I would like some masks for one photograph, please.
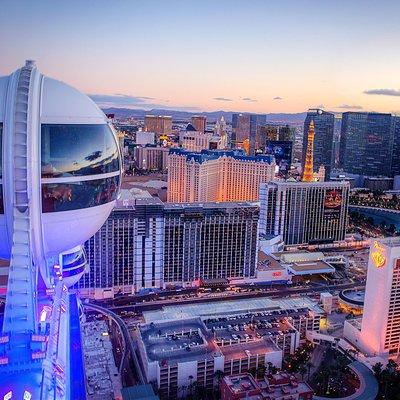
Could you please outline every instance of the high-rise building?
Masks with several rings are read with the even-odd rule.
[[[398,175],[400,175],[400,116],[395,116],[391,119],[393,119],[393,148],[392,152],[391,169],[391,173],[393,176]]]
[[[306,164],[305,163],[308,141],[308,135],[307,135],[311,121],[313,121],[315,131],[313,151],[313,156],[314,160],[313,165],[314,171],[317,171],[321,165],[324,165],[326,173],[326,179],[329,179],[330,173],[332,168],[334,127],[334,114],[318,109],[310,109],[307,114],[304,124],[302,160],[302,165]]]
[[[236,147],[242,143],[247,139],[249,135],[248,133],[250,129],[250,123],[249,114],[243,114],[234,113],[232,116],[232,141],[234,146]]]
[[[139,146],[134,148],[134,155],[136,168],[140,170],[147,171],[166,171],[167,169],[168,158],[169,148],[165,147],[155,146]]]
[[[259,210],[257,205],[248,203],[205,203],[196,205],[191,204],[165,205],[164,272],[164,283],[184,285],[190,284],[197,279],[231,278],[236,277],[251,277],[255,275],[257,252],[257,230]]]
[[[392,357],[397,358],[400,354],[400,331],[399,327],[400,315],[400,238],[387,238],[374,240],[370,248],[366,288],[362,320],[361,325],[359,320],[346,321],[344,329],[344,336],[364,353],[370,356]]]
[[[324,241],[335,241],[344,239],[346,230],[348,210],[349,182],[291,182],[273,182],[261,184],[260,195],[260,233],[269,236],[276,236],[281,235],[286,245],[293,245]]]
[[[294,142],[295,138],[295,128],[288,125],[284,125],[286,126],[280,126],[279,128],[279,132],[278,136],[280,141],[290,141]]]
[[[192,124],[188,124],[185,129],[180,132],[180,138],[179,136],[180,145],[186,150],[194,152],[199,152],[203,150],[208,150],[210,147],[210,143],[212,136],[211,134],[202,132],[197,130]]]
[[[391,114],[352,112],[345,112],[342,116],[342,122],[339,159],[341,168],[348,173],[370,176],[391,176],[391,166],[393,142],[393,123]]]
[[[196,130],[197,131],[201,133],[205,133],[206,130],[207,120],[205,116],[197,116],[197,115],[191,117],[191,123]]]
[[[243,151],[203,151],[199,153],[188,152],[181,149],[171,149],[169,154],[168,171],[168,191],[167,196],[169,202],[201,202],[224,201],[258,201],[260,183],[273,180],[275,175],[275,161],[273,156],[267,155],[259,155],[252,157],[243,155]]]
[[[171,134],[172,130],[172,116],[162,116],[150,115],[146,115],[144,121],[144,130],[147,132],[153,132],[157,134],[157,136]]]
[[[76,286],[80,291],[82,295],[97,298],[112,297],[117,293],[135,293],[143,289],[161,288],[163,280],[163,227],[164,223],[163,214],[163,204],[159,199],[153,198],[118,201],[115,208],[100,230],[85,243],[85,249],[90,267]]]
[[[232,140],[236,148],[243,148],[247,147],[244,144],[246,143],[249,149],[249,155],[254,155],[257,148],[257,136],[259,132],[260,126],[265,125],[266,123],[266,115],[258,114],[232,114]]]
[[[271,141],[267,140],[265,144],[265,154],[269,154],[275,156],[275,161],[278,166],[280,171],[288,171],[290,168],[292,160],[292,150],[293,142],[289,141]]]
[[[207,203],[195,205],[191,204],[164,204],[159,199],[141,197],[134,200],[119,200],[116,207],[100,230],[85,243],[89,267],[76,286],[82,296],[101,298],[113,297],[117,293],[136,293],[144,289],[156,289],[172,285],[191,285],[196,279],[233,278],[253,277],[255,273],[257,254],[257,233],[259,210],[257,205],[250,203]]]
[[[306,156],[304,160],[302,177],[302,181],[305,182],[312,182],[313,180],[313,168],[314,160],[313,156],[314,138],[315,137],[314,124],[313,120],[311,120],[308,130],[307,135],[307,143]]]

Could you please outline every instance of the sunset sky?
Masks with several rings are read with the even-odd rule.
[[[305,0],[279,1],[229,0],[78,0],[0,0],[0,75],[9,74],[27,59],[35,59],[42,73],[64,81],[91,95],[99,104],[138,108],[169,108],[187,110],[227,110],[261,112],[301,112],[316,106],[335,111],[360,110],[400,113],[400,1]]]

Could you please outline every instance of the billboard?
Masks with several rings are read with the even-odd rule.
[[[325,219],[332,220],[336,220],[340,218],[340,213],[343,199],[342,194],[342,189],[328,189],[325,193],[323,209],[323,214]]]
[[[292,157],[292,141],[275,141],[267,140],[266,142],[265,153],[270,155],[274,155],[276,163],[281,171],[286,171],[290,169]]]

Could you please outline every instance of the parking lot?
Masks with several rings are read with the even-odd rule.
[[[251,313],[246,313],[233,316],[209,318],[203,321],[213,334],[215,339],[218,344],[253,341],[258,340],[264,337],[272,337],[296,332],[291,323],[303,317],[307,309],[284,310],[274,310],[266,312]]]

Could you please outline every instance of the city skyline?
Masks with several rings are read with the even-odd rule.
[[[0,21],[0,49],[3,61],[0,67],[0,75],[7,75],[27,58],[35,59],[42,70],[48,75],[66,82],[89,94],[99,105],[146,109],[159,108],[193,111],[233,110],[247,112],[301,112],[316,106],[335,112],[354,111],[371,111],[399,113],[400,84],[396,73],[400,66],[400,56],[396,50],[400,35],[397,27],[398,3],[388,0],[380,4],[356,1],[350,3],[328,1],[321,3],[306,1],[291,2],[231,1],[210,2],[152,1],[118,2],[116,7],[105,1],[93,3],[72,1],[64,4],[48,1],[32,2],[24,1],[14,2],[5,0]]]

